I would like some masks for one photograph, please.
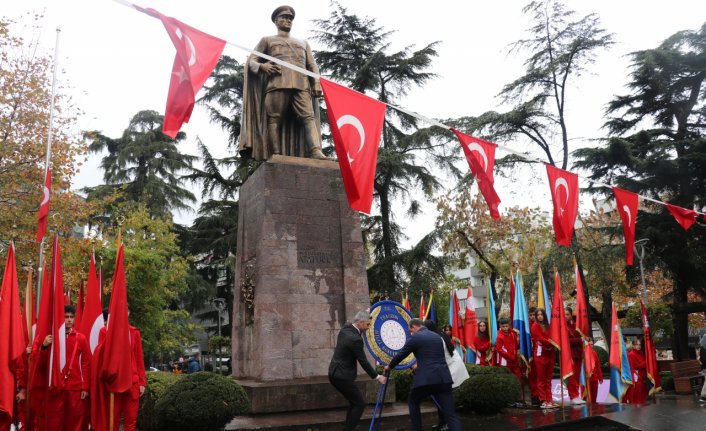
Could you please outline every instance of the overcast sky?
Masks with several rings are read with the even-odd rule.
[[[62,72],[60,82],[83,112],[79,125],[80,129],[99,130],[111,137],[119,137],[132,116],[140,110],[151,109],[163,113],[175,51],[166,31],[159,21],[109,0],[24,0],[4,2],[0,14],[28,26],[21,35],[39,41],[41,51],[52,53],[55,42],[55,27],[60,26],[59,59]],[[395,32],[391,39],[393,51],[412,44],[418,48],[439,40],[438,55],[431,69],[439,76],[421,89],[413,90],[402,103],[404,107],[432,118],[446,118],[480,114],[491,109],[502,109],[496,96],[503,85],[523,74],[522,56],[507,55],[507,46],[522,37],[530,21],[520,12],[526,1],[421,1],[341,0],[350,13],[375,18],[378,25]],[[568,127],[574,148],[591,144],[590,139],[602,137],[603,107],[614,95],[623,93],[629,61],[626,55],[632,51],[653,48],[676,31],[699,28],[706,20],[706,0],[642,1],[586,0],[564,2],[579,14],[598,13],[604,28],[615,34],[616,45],[609,51],[599,52],[592,75],[584,75],[568,91]],[[167,0],[140,0],[135,4],[156,9],[203,31],[237,44],[252,48],[261,37],[276,32],[269,15],[282,2],[269,0],[250,1],[216,0],[185,1]],[[205,110],[197,105],[189,122],[182,129],[188,136],[180,150],[195,154],[195,139],[198,135],[216,156],[227,155],[225,134],[216,126],[209,123]],[[310,39],[313,20],[327,18],[331,11],[329,0],[290,2],[296,12],[292,33],[294,37]],[[102,173],[97,168],[101,156],[91,156],[75,179],[74,188],[101,183]],[[551,204],[548,188],[543,183],[544,171],[534,168],[536,202],[548,211]],[[498,192],[505,204],[522,201],[528,190],[500,181]],[[42,32],[28,29],[33,23],[24,12],[36,12],[45,15],[38,23]],[[247,53],[227,45],[224,53],[243,62]],[[175,214],[178,222],[189,222],[195,214]],[[427,206],[427,216],[433,224],[433,207]]]

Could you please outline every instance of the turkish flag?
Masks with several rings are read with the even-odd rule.
[[[452,338],[456,344],[456,347],[463,346],[465,345],[464,322],[460,315],[460,306],[456,292],[455,287],[452,291],[453,298],[454,310],[452,318]]]
[[[589,322],[588,298],[586,296],[582,283],[577,262],[574,260],[576,284],[576,330],[584,337],[591,337],[592,335],[590,331]]]
[[[103,357],[99,372],[101,380],[107,390],[114,393],[121,393],[130,389],[132,385],[132,372],[128,317],[127,289],[124,264],[124,247],[120,245],[116,261],[113,279],[113,289],[111,297],[106,335],[102,348]]]
[[[695,222],[699,214],[695,211],[667,203],[666,206],[668,210],[682,227],[687,232]]]
[[[653,339],[652,340],[650,327],[646,312],[646,308],[641,300],[641,312],[644,337],[644,350],[646,362],[647,373],[647,377],[651,385],[649,395],[653,394],[661,389],[661,379],[657,362],[656,351]]]
[[[385,104],[360,93],[322,78],[320,81],[324,95],[332,134],[343,181],[350,207],[355,210],[369,214],[371,208],[379,142],[383,127],[386,108]]]
[[[464,323],[465,347],[474,350],[474,343],[478,328],[477,315],[475,311],[475,306],[472,289],[469,287],[467,290],[466,306],[465,310]]]
[[[226,42],[187,25],[171,17],[166,16],[151,8],[146,9],[133,5],[135,9],[161,20],[176,48],[176,54],[173,66],[163,124],[163,134],[175,138],[182,124],[189,121],[195,102],[195,96],[209,77],[216,65],[222,53]]]
[[[493,143],[474,137],[467,135],[453,128],[451,130],[455,133],[461,144],[467,161],[473,174],[477,181],[480,190],[490,210],[491,217],[496,220],[500,218],[498,207],[501,201],[494,188],[494,179],[493,172],[495,160],[495,152],[497,145]]]
[[[86,289],[86,298],[81,325],[79,331],[87,337],[92,354],[97,346],[99,333],[104,324],[102,313],[102,307],[100,293],[100,287],[98,277],[96,272],[95,259],[93,253],[90,259]]]
[[[561,379],[565,380],[573,375],[572,361],[567,324],[561,290],[559,273],[555,273],[555,285],[552,306],[550,326],[550,335],[549,340],[560,352],[560,367]]]
[[[35,239],[36,243],[40,243],[45,235],[47,226],[47,219],[49,212],[49,206],[51,191],[51,171],[47,168],[45,175],[45,179],[42,196],[42,199],[40,203],[38,214],[38,225]]]
[[[49,286],[42,287],[51,291],[51,333],[53,340],[50,350],[49,355],[48,377],[50,389],[59,389],[63,388],[63,383],[62,372],[66,363],[66,329],[65,324],[63,271],[60,248],[57,235],[55,233],[54,241],[50,282]]]
[[[18,368],[22,366],[22,356],[26,347],[25,342],[26,337],[23,324],[16,267],[14,243],[11,242],[8,251],[0,293],[0,419],[0,423],[13,423],[14,402]]]
[[[634,253],[634,245],[637,213],[639,201],[639,195],[613,186],[613,191],[616,199],[618,211],[622,221],[625,240],[626,252],[626,265],[633,265]]]
[[[571,242],[575,222],[578,212],[578,176],[574,173],[557,168],[547,163],[546,167],[549,180],[554,208],[553,223],[556,241],[558,245],[569,247]]]

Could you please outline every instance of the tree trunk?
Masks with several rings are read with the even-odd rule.
[[[611,326],[612,316],[612,292],[603,292],[602,295],[603,304],[601,309],[602,321],[600,325],[606,338],[605,340],[607,348],[610,349]]]
[[[677,281],[675,288],[673,303],[674,334],[673,341],[673,353],[676,360],[685,360],[689,359],[688,338],[688,312],[679,311],[678,306],[687,302],[687,289],[680,280]]]
[[[380,205],[382,232],[382,236],[384,259],[384,278],[386,282],[388,292],[394,292],[396,287],[394,269],[392,262],[393,252],[392,233],[390,217],[391,217],[391,209],[388,191],[388,182],[386,179],[378,191],[380,201]]]

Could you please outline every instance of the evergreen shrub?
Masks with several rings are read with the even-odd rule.
[[[155,408],[159,429],[174,431],[220,431],[232,420],[234,416],[246,413],[249,408],[249,400],[244,389],[231,378],[208,372],[199,372],[188,375],[167,388],[163,395],[157,401]]]
[[[512,403],[517,401],[520,395],[520,385],[516,378],[507,368],[501,367],[479,366],[471,364],[466,365],[469,372],[469,378],[454,391],[457,404],[464,410],[468,411],[472,410],[481,414],[490,414],[498,412]]]
[[[178,381],[184,375],[179,375],[167,372],[156,371],[158,372],[150,372],[146,373],[147,379],[147,387],[144,394],[141,398],[137,425],[139,430],[144,431],[158,431],[157,421],[155,411],[155,405],[158,399],[162,396],[166,389]]]

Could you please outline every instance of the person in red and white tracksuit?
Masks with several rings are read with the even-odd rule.
[[[502,317],[498,322],[500,327],[493,350],[494,354],[494,365],[499,366],[507,367],[517,379],[521,388],[523,384],[518,355],[519,345],[517,336],[514,331],[510,329],[509,318]]]
[[[48,390],[46,397],[45,424],[42,428],[48,431],[84,431],[87,427],[85,420],[85,412],[86,404],[84,400],[88,398],[90,385],[90,371],[91,351],[86,337],[74,329],[75,307],[71,305],[65,305],[65,312],[66,362],[62,371],[63,385],[62,390]],[[52,336],[48,335],[42,343],[41,360],[48,362],[50,351],[50,347],[53,342]]]
[[[583,338],[581,334],[576,328],[576,321],[573,315],[573,311],[570,307],[566,307],[565,311],[572,362],[572,376],[568,378],[567,388],[572,404],[576,405],[585,404],[585,401],[581,398],[580,387],[580,378],[583,361]]]
[[[541,408],[554,408],[559,406],[553,401],[551,383],[555,360],[555,349],[553,344],[549,341],[550,333],[546,311],[543,309],[537,309],[535,313],[535,321],[531,327],[531,336],[534,349],[533,348],[534,365],[536,369],[536,380],[538,396],[541,402]]]

